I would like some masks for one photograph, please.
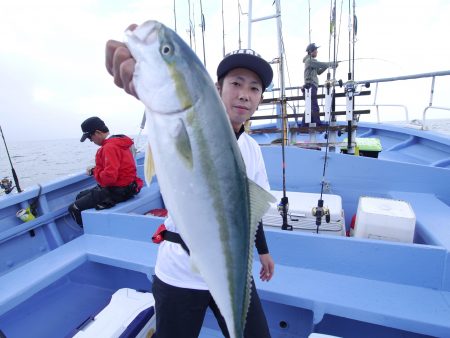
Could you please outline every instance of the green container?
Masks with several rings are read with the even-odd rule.
[[[378,158],[378,153],[382,151],[381,141],[377,138],[358,138],[357,136],[356,141],[356,148],[355,154],[359,154],[359,156],[364,156],[369,157]],[[347,153],[347,147],[345,146],[341,148],[341,152],[346,153]],[[347,143],[347,137],[343,142]]]

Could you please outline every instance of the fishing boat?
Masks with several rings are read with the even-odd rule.
[[[249,132],[261,144],[271,188],[280,200],[269,210],[265,224],[266,239],[276,264],[275,277],[268,284],[255,280],[273,337],[310,337],[322,335],[341,337],[450,337],[450,137],[426,129],[429,109],[450,109],[446,107],[434,107],[431,100],[424,108],[422,124],[399,124],[362,122],[367,110],[375,111],[381,106],[376,102],[365,111],[348,104],[349,96],[372,95],[383,82],[412,81],[418,78],[433,78],[430,94],[434,92],[435,78],[449,76],[450,70],[399,77],[348,82],[341,91],[336,87],[336,105],[340,99],[347,110],[338,113],[335,105],[329,112],[329,124],[322,126],[308,125],[308,113],[286,112],[285,107],[288,100],[300,105],[305,98],[300,95],[286,95],[286,87],[275,91],[265,104],[275,107],[273,116],[264,112],[254,118],[274,121],[253,126]],[[164,203],[156,179],[132,199],[105,210],[87,210],[82,213],[84,228],[79,227],[68,214],[67,209],[79,191],[95,186],[93,178],[81,173],[69,177],[31,187],[24,191],[0,196],[0,337],[151,337],[153,330],[147,325],[152,317],[150,292],[157,251],[151,237],[164,219]],[[221,337],[220,331],[212,314],[208,311],[200,337]],[[144,177],[144,155],[138,152],[136,159],[139,177]],[[338,232],[328,230],[337,217],[339,222]],[[336,121],[338,115],[351,116],[347,121]],[[308,227],[298,220],[311,219]],[[258,273],[259,266],[255,261],[254,274]],[[306,126],[299,123],[305,114]]]

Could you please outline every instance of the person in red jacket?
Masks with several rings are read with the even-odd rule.
[[[74,203],[70,205],[68,209],[70,214],[79,225],[83,225],[81,215],[81,211],[92,208],[99,210],[109,208],[120,202],[126,201],[138,193],[143,186],[143,182],[137,175],[135,162],[130,148],[134,143],[128,136],[122,135],[110,135],[109,130],[103,121],[98,117],[94,116],[87,119],[81,124],[83,134],[80,140],[82,143],[87,139],[99,146],[95,159],[95,167],[88,167],[87,174],[94,177],[98,185],[94,188],[82,191],[77,195]]]

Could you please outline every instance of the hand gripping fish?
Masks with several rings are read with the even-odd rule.
[[[196,268],[205,281],[225,320],[231,337],[242,337],[250,298],[250,281],[252,268],[254,239],[258,222],[274,199],[269,193],[247,178],[245,166],[228,117],[215,85],[197,56],[175,32],[157,21],[147,21],[133,31],[127,31],[126,36],[127,45],[136,61],[133,83],[140,100],[145,104],[149,143],[146,172],[147,182],[156,173],[164,201],[183,239],[189,248],[192,266]]]

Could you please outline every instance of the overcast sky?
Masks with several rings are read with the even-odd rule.
[[[0,47],[0,123],[7,140],[30,140],[72,138],[81,136],[80,123],[88,116],[99,115],[114,133],[138,134],[144,108],[141,103],[115,87],[104,65],[104,45],[109,38],[123,40],[123,31],[131,23],[141,23],[149,19],[156,19],[175,29],[173,1],[137,0],[82,0],[72,1],[50,0],[20,0],[10,1],[0,0],[0,29],[2,36]],[[405,75],[450,69],[450,50],[443,41],[447,41],[450,4],[448,0],[368,0],[356,2],[358,30],[355,48],[355,76],[357,80]],[[303,81],[303,58],[309,39],[308,0],[281,1],[284,42],[288,66],[286,76],[287,86],[301,85]],[[207,68],[212,77],[223,53],[221,0],[202,0],[206,26],[205,37]],[[328,61],[330,0],[311,0],[311,40],[320,46],[318,60]],[[187,33],[189,26],[188,1],[175,0],[177,31],[196,51],[203,61],[202,39],[200,27],[200,1],[191,0],[191,14],[196,37]],[[380,88],[379,98],[391,102],[394,96],[407,99],[410,106],[410,118],[419,118],[430,97],[429,89],[431,80],[419,82],[414,90],[402,86],[395,93],[392,87]],[[275,21],[257,22],[253,27],[252,47],[268,60],[274,59],[278,53]],[[225,0],[224,4],[225,30],[225,52],[239,48],[238,0]],[[341,20],[338,50],[338,60],[348,59],[348,0],[345,0],[340,14],[341,1],[337,1],[337,20]],[[254,0],[254,18],[274,13],[273,0]],[[438,78],[434,101],[436,105],[450,105],[444,92],[450,86]],[[247,16],[241,14],[241,47],[247,47]],[[348,63],[341,63],[336,78],[347,79]],[[247,12],[247,0],[240,0],[242,11]],[[326,81],[324,74],[319,80]]]

